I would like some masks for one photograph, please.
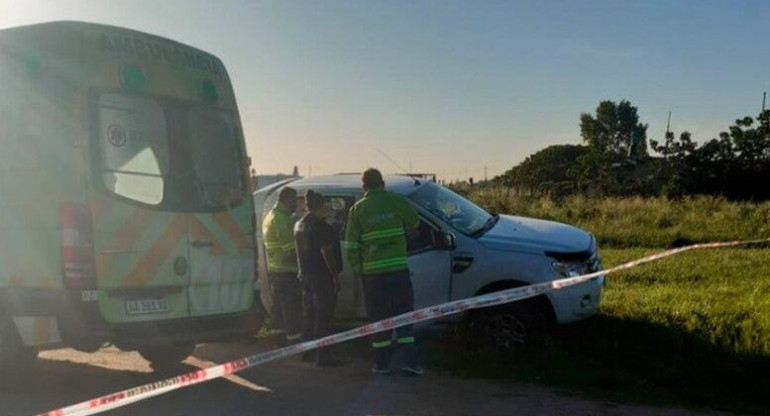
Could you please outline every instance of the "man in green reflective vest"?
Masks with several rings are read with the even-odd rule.
[[[367,169],[362,178],[365,196],[350,209],[344,246],[350,263],[355,273],[361,276],[368,316],[371,321],[377,321],[413,310],[413,290],[407,263],[407,235],[412,236],[419,233],[420,219],[417,213],[402,196],[386,191],[381,173],[375,169]],[[389,331],[373,335],[374,374],[390,374],[393,334]],[[396,329],[396,341],[403,353],[402,372],[419,375],[424,371],[414,362],[414,338],[412,325]]]
[[[279,192],[279,198],[275,205],[266,216],[263,222],[263,236],[267,258],[268,280],[270,287],[272,300],[271,315],[271,322],[274,329],[281,330],[279,345],[296,342],[301,338],[302,312],[302,299],[301,288],[298,276],[296,249],[293,230],[294,222],[293,214],[297,206],[297,193],[293,188],[285,187]]]

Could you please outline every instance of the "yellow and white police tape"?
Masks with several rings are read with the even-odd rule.
[[[403,326],[459,313],[468,310],[494,306],[530,298],[584,282],[608,274],[628,269],[690,250],[755,244],[770,243],[770,238],[766,239],[695,244],[665,251],[632,261],[598,272],[505,290],[472,298],[454,301],[417,310],[319,339],[305,342],[239,359],[208,368],[117,392],[40,414],[40,416],[81,416],[92,415],[140,401],[175,390],[218,378],[271,361],[307,351],[340,343],[365,336]]]

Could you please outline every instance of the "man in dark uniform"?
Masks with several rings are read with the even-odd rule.
[[[294,238],[296,243],[299,274],[303,289],[304,320],[302,333],[305,340],[311,340],[331,334],[331,324],[334,314],[339,286],[338,276],[342,266],[339,241],[332,228],[325,220],[327,210],[323,196],[309,189],[305,196],[307,212],[296,224],[294,230]],[[311,351],[305,354],[305,360],[316,359],[316,364],[323,367],[340,366],[341,362],[331,356],[327,347],[318,351]]]

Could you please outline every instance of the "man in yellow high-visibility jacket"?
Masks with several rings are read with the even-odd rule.
[[[407,235],[412,236],[419,233],[420,218],[415,210],[402,196],[386,191],[381,173],[375,169],[368,169],[363,175],[364,197],[351,208],[347,222],[345,242],[346,253],[354,272],[362,278],[368,317],[373,322],[414,310],[413,289],[407,263]],[[423,369],[416,364],[414,358],[414,338],[412,325],[396,329],[396,340],[403,352],[402,371],[410,374],[419,375],[423,373]],[[393,349],[391,344],[393,335],[390,331],[374,335],[372,344],[375,360],[373,372],[377,374],[386,374],[390,372],[390,363]]]
[[[285,187],[279,192],[279,199],[263,220],[263,236],[267,258],[268,280],[272,296],[271,321],[273,328],[284,331],[280,344],[297,342],[301,337],[302,313],[302,299],[301,288],[298,276],[296,249],[293,230],[295,221],[293,215],[297,205],[297,193],[293,188]]]

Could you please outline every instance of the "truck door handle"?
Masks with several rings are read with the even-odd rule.
[[[462,273],[472,265],[474,261],[474,257],[469,255],[454,255],[452,261],[452,267],[454,273]]]
[[[213,247],[214,243],[210,241],[198,240],[196,240],[191,243],[193,247],[198,248]]]

